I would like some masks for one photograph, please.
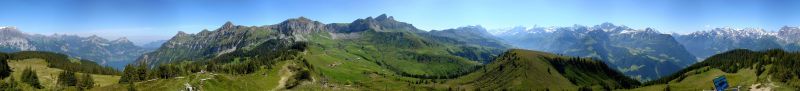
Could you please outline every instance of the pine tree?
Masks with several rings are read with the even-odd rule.
[[[21,78],[23,83],[26,83],[35,88],[39,89],[43,88],[43,87],[39,81],[37,75],[35,71],[34,71],[29,67],[25,69],[24,70],[22,74],[22,76]]]
[[[10,76],[11,72],[11,70],[9,66],[8,65],[7,58],[8,60],[8,55],[4,53],[0,53],[0,79],[6,78],[6,77]]]
[[[78,84],[77,85],[79,88],[84,89],[88,89],[93,88],[94,84],[95,84],[93,79],[91,75],[89,74],[84,74],[81,78]]]
[[[58,77],[57,83],[60,85],[65,86],[76,86],[76,85],[78,81],[75,76],[75,73],[70,71],[65,71],[61,73],[60,73]]]
[[[134,78],[137,79],[133,81],[135,82],[138,81],[142,81],[148,79],[148,68],[146,64],[142,63],[143,64],[139,64],[138,67],[137,67],[135,72],[139,73],[137,74],[138,78]]]
[[[138,76],[138,72],[136,72],[136,68],[131,65],[126,65],[126,67],[124,69],[122,76],[119,81],[119,83],[129,83],[133,82],[137,81],[136,80],[134,80],[139,78]]]

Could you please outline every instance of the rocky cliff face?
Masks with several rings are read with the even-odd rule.
[[[27,37],[28,35],[21,32],[14,27],[0,27],[0,51],[5,52],[10,52],[22,50],[35,50],[36,48],[27,41]]]
[[[393,17],[383,14],[375,18],[370,17],[363,19],[358,19],[349,24],[349,29],[345,29],[338,31],[341,32],[356,32],[369,30],[378,31],[408,31],[419,32],[423,31],[416,28],[412,25],[407,23],[396,21]]]

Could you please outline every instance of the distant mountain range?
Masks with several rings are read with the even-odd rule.
[[[800,30],[798,27],[792,27],[784,26],[776,32],[768,32],[763,29],[747,28],[743,29],[725,28],[717,28],[705,31],[700,31],[684,35],[680,34],[672,34],[678,42],[687,47],[687,50],[700,59],[705,59],[712,55],[735,49],[765,50],[770,49],[784,49],[788,51],[798,51],[800,47]]]
[[[717,28],[706,31],[700,31],[688,34],[664,34],[649,28],[639,30],[629,28],[625,26],[619,26],[609,23],[604,23],[590,27],[577,25],[570,27],[536,27],[530,28],[518,27],[502,30],[493,34],[508,43],[520,48],[543,51],[573,56],[590,57],[597,58],[602,60],[626,74],[640,80],[650,80],[671,74],[679,69],[695,63],[696,61],[704,59],[712,55],[736,49],[764,50],[771,49],[784,49],[788,51],[798,51],[798,46],[800,34],[800,28],[784,26],[778,32],[768,32],[762,29],[746,28],[747,29]]]
[[[602,60],[608,64],[626,74],[640,80],[646,80],[655,79],[672,73],[695,62],[695,57],[685,50],[683,46],[674,40],[670,35],[660,33],[652,28],[642,29],[633,29],[626,26],[619,26],[609,23],[605,23],[591,27],[576,25],[572,27],[554,27],[546,28],[542,27],[526,28],[519,27],[499,33],[496,36],[517,47],[533,50],[537,50],[572,56],[589,57],[596,58]]]
[[[82,37],[74,35],[52,35],[48,36],[35,34],[27,34],[20,31],[14,27],[2,27],[0,30],[0,52],[36,51],[45,51],[65,54],[76,58],[92,60],[102,65],[106,65],[118,68],[124,67],[124,65],[134,61],[134,59],[144,53],[152,51],[135,45],[130,41],[124,37],[116,40],[109,40],[96,36]]]
[[[151,49],[153,50],[158,48],[162,46],[162,44],[166,43],[168,41],[166,40],[157,40],[155,41],[154,41],[141,45],[141,47],[147,49]]]

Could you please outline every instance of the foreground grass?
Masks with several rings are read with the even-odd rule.
[[[65,70],[60,69],[47,67],[47,62],[42,59],[26,59],[24,60],[9,60],[9,65],[12,69],[13,73],[12,72],[13,77],[19,81],[22,74],[23,70],[29,67],[37,73],[37,77],[44,88],[42,89],[36,89],[26,84],[23,85],[22,90],[28,91],[49,90],[62,90],[57,85],[57,75]],[[112,85],[117,83],[121,76],[107,75],[101,75],[91,74],[95,82],[95,87],[99,87]],[[65,90],[78,90],[73,87],[68,88],[63,89]],[[83,73],[77,73],[78,76],[83,75]]]
[[[669,82],[669,84],[659,84],[641,87],[633,89],[625,89],[620,91],[657,91],[667,89],[668,86],[670,90],[681,91],[691,91],[710,90],[714,89],[713,83],[713,79],[719,76],[725,76],[729,84],[729,88],[738,88],[744,91],[748,91],[751,89],[766,88],[770,88],[771,90],[784,91],[794,91],[795,89],[784,85],[780,83],[775,82],[768,80],[770,76],[766,75],[757,76],[754,69],[742,69],[735,73],[727,73],[717,69],[706,67],[686,73],[691,75],[680,81],[674,80]],[[762,86],[753,86],[757,84]],[[750,88],[752,87],[758,87],[756,88]]]
[[[263,68],[263,69],[251,74],[240,75],[226,74],[206,72],[197,73],[193,73],[189,75],[165,79],[152,79],[147,81],[139,82],[135,82],[136,89],[142,91],[176,91],[185,90],[187,87],[187,85],[199,90],[216,91],[259,91],[270,90],[278,87],[278,83],[280,79],[280,74],[278,71],[281,69],[269,69]],[[128,89],[129,84],[114,84],[109,86],[99,87],[91,90],[95,91],[123,91]],[[281,65],[284,63],[278,63]]]

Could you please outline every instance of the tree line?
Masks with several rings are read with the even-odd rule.
[[[21,60],[35,58],[43,59],[47,62],[47,66],[53,68],[57,68],[69,71],[94,74],[115,75],[119,75],[119,71],[116,70],[109,66],[102,66],[92,61],[80,59],[77,58],[78,62],[72,62],[68,56],[63,54],[54,53],[50,52],[34,51],[22,51],[11,54],[8,54],[8,60]]]
[[[47,61],[49,67],[63,69],[64,71],[58,75],[57,85],[66,87],[71,86],[75,86],[81,89],[88,89],[94,87],[94,81],[90,73],[84,73],[82,77],[76,77],[74,71],[90,72],[95,73],[117,74],[117,72],[109,67],[102,67],[91,61],[83,60],[78,64],[70,62],[65,55],[47,52],[24,51],[11,54],[0,53],[0,79],[9,78],[8,80],[0,80],[0,91],[16,91],[21,90],[18,86],[17,81],[14,77],[10,77],[11,71],[10,66],[9,68],[7,60],[17,60],[35,58],[39,58],[43,59]],[[40,81],[36,71],[29,67],[27,67],[22,71],[20,79],[21,83],[24,83],[36,89],[41,89],[45,88]]]
[[[578,85],[586,85],[584,86],[598,85],[602,86],[604,89],[609,90],[619,88],[632,88],[640,85],[641,83],[635,80],[624,75],[623,73],[611,68],[605,63],[602,61],[591,58],[569,57],[564,58],[558,57],[549,58],[545,57],[545,58],[556,70],[558,72],[569,79],[568,80],[572,83]],[[579,71],[574,73],[583,73],[581,74],[569,74],[568,71]],[[605,81],[611,80],[615,84],[609,84]],[[602,79],[596,79],[600,77]]]

